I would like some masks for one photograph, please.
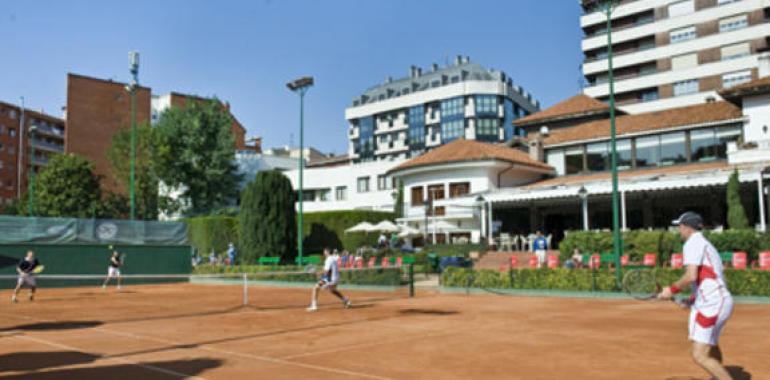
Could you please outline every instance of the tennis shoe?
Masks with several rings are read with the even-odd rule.
[[[309,312],[316,312],[318,310],[317,306],[313,305],[312,305],[306,309]]]
[[[14,294],[11,298],[11,302],[14,303],[18,303],[18,300],[16,296]]]
[[[344,307],[347,309],[351,308],[352,306],[352,302],[348,299],[346,299],[344,303]]]

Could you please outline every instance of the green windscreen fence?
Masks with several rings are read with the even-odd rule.
[[[135,245],[187,245],[187,228],[185,223],[174,222],[88,219],[64,218],[48,218],[0,216],[0,244],[34,243],[57,244],[112,244]]]

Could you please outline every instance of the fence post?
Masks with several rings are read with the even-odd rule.
[[[408,267],[408,273],[409,293],[409,297],[414,297],[415,293],[414,282],[414,264],[409,264]]]

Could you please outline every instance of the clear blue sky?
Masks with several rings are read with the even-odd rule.
[[[306,143],[325,151],[344,153],[347,148],[345,109],[356,95],[388,76],[405,77],[411,64],[427,67],[434,62],[442,65],[457,54],[469,55],[471,60],[507,73],[546,106],[579,92],[580,39],[579,8],[577,0],[284,0],[224,1],[178,0],[148,1],[2,0],[0,6],[0,100],[16,103],[23,94],[29,107],[58,115],[66,100],[66,74],[70,72],[127,82],[127,51],[138,50],[141,54],[140,82],[159,94],[175,91],[206,96],[214,95],[231,103],[234,114],[247,127],[249,136],[261,135],[265,147],[288,145],[291,135],[298,144],[298,98],[284,87],[288,80],[304,75],[313,75],[317,82],[306,98]]]

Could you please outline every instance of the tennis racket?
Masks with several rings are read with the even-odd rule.
[[[44,265],[38,265],[33,269],[32,273],[37,274],[42,273],[44,271],[45,267]]]
[[[622,285],[624,291],[630,296],[635,299],[644,301],[657,300],[657,296],[661,289],[661,287],[656,278],[655,274],[650,270],[633,269],[626,273],[623,278]]]

